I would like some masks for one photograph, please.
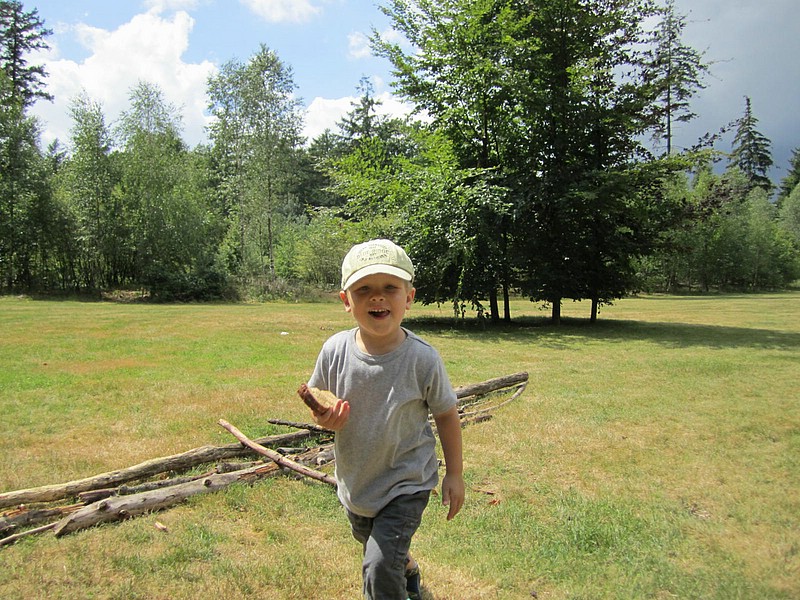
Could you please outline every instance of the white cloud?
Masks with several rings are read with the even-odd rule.
[[[71,125],[68,114],[69,102],[84,90],[91,99],[101,104],[108,124],[112,123],[129,105],[129,93],[139,81],[146,81],[156,85],[161,89],[167,102],[175,105],[183,117],[184,136],[191,146],[204,139],[206,97],[204,92],[208,76],[216,69],[208,60],[198,64],[185,63],[181,58],[188,46],[189,35],[195,22],[187,13],[180,11],[168,19],[161,18],[155,10],[134,16],[130,21],[111,31],[80,24],[73,28],[73,33],[90,54],[83,62],[58,59],[57,51],[51,52],[44,62],[48,73],[47,88],[56,98],[55,103],[37,102],[33,112],[45,122],[43,141],[48,144],[55,137],[66,143]]]
[[[312,18],[321,12],[320,8],[314,5],[308,0],[240,0],[242,4],[259,16],[269,22],[291,22],[300,23],[305,22]]]
[[[166,11],[193,10],[197,8],[199,0],[145,0],[144,5],[147,9],[159,13]]]
[[[303,133],[310,141],[328,129],[334,132],[338,131],[337,124],[345,115],[353,109],[353,105],[358,102],[358,98],[353,95],[334,99],[329,99],[317,97],[311,102],[306,111],[305,127]],[[380,105],[376,106],[376,114],[392,117],[402,118],[410,114],[414,108],[409,104],[403,102],[388,92],[384,92],[376,95],[376,99],[380,101]]]
[[[309,141],[318,136],[326,130],[336,131],[336,125],[343,115],[351,110],[351,102],[355,99],[351,97],[346,97],[335,99],[328,99],[320,97],[315,97],[306,110],[304,131],[303,135],[307,137]]]
[[[366,35],[360,32],[353,32],[348,35],[348,57],[355,59],[361,59],[371,57],[371,51],[369,39]]]

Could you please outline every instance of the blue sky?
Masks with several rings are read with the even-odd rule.
[[[388,34],[389,22],[372,0],[22,0],[26,10],[36,9],[54,34],[47,40],[52,50],[31,60],[46,65],[48,90],[56,96],[54,103],[40,102],[33,109],[43,122],[43,142],[48,143],[55,137],[67,143],[69,136],[68,102],[83,90],[102,105],[109,124],[126,108],[129,90],[142,78],[160,86],[169,102],[182,109],[185,140],[192,146],[204,140],[206,120],[205,79],[229,59],[248,60],[264,42],[293,70],[298,95],[306,108],[306,136],[315,137],[349,110],[361,77],[369,77],[386,113],[399,114],[409,108],[391,94],[391,69],[387,62],[370,55],[366,39],[373,28]],[[706,60],[712,63],[712,75],[692,103],[698,118],[676,130],[676,146],[690,146],[706,131],[714,131],[744,113],[744,96],[750,96],[760,131],[771,140],[776,167],[771,174],[776,183],[784,175],[792,147],[800,147],[800,14],[795,0],[675,0],[678,12],[689,15],[684,41],[704,52]],[[717,144],[720,150],[729,151],[732,133]]]

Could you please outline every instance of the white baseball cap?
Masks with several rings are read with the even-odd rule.
[[[406,281],[412,281],[414,276],[414,267],[409,257],[401,247],[386,239],[376,239],[353,246],[344,258],[342,265],[342,290],[346,290],[359,280],[369,275],[379,273],[394,275]]]

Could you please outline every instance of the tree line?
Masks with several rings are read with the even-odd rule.
[[[338,286],[340,260],[351,244],[370,237],[389,237],[406,246],[418,267],[416,296],[424,302],[451,304],[456,314],[471,312],[495,321],[510,319],[509,299],[516,294],[547,305],[557,323],[564,300],[591,300],[593,320],[602,305],[639,290],[760,290],[787,287],[800,276],[800,149],[777,190],[766,174],[771,166],[770,141],[761,134],[749,98],[742,116],[720,129],[735,131],[732,151],[724,156],[709,149],[719,133],[677,152],[673,143],[673,125],[694,118],[690,102],[709,70],[703,55],[681,41],[686,17],[676,13],[672,1],[639,0],[387,0],[381,8],[414,50],[372,34],[373,51],[392,63],[398,92],[420,110],[406,120],[379,116],[377,99],[367,79],[358,84],[358,99],[336,128],[307,141],[302,137],[302,110],[291,68],[264,44],[246,61],[230,60],[208,79],[206,92],[212,117],[207,143],[190,149],[181,136],[181,115],[156,85],[142,80],[129,91],[129,105],[115,124],[107,123],[101,104],[84,94],[70,100],[70,138],[41,148],[38,122],[27,113],[35,101],[49,101],[44,68],[26,63],[30,51],[43,48],[50,33],[36,10],[26,11],[21,2],[0,0],[0,288],[4,291],[91,293],[122,289],[139,290],[154,299],[295,298]]]

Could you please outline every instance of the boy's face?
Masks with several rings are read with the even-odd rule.
[[[401,323],[414,298],[415,290],[410,283],[394,275],[378,273],[362,278],[345,291],[339,293],[346,311],[352,313],[364,335],[381,338],[395,334],[399,331]]]

